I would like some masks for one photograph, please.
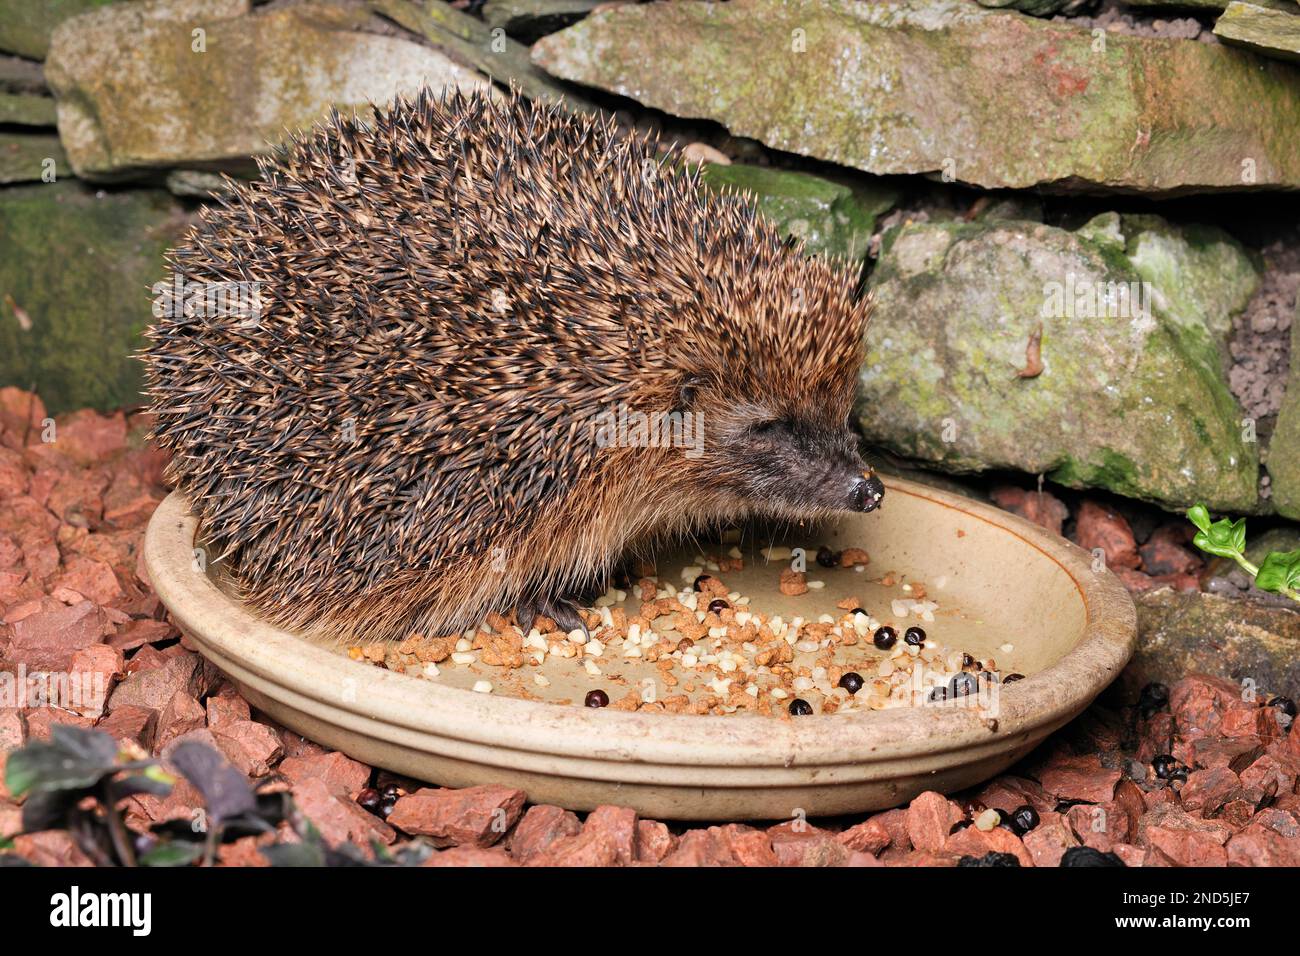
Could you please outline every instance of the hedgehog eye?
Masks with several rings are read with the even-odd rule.
[[[677,410],[686,410],[693,407],[697,396],[697,392],[700,382],[699,378],[693,377],[689,377],[681,385],[678,396],[677,405]]]

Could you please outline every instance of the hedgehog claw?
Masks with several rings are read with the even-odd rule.
[[[579,629],[589,641],[590,633],[579,611],[579,604],[572,599],[540,597],[521,603],[516,613],[520,629],[525,634],[532,630],[535,619],[540,615],[554,620],[559,629],[568,632]]]

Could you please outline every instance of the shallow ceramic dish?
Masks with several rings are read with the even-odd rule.
[[[145,556],[154,587],[175,621],[199,650],[231,678],[254,705],[301,734],[366,762],[454,788],[497,781],[524,788],[532,800],[582,810],[606,803],[632,806],[648,817],[679,819],[769,819],[847,813],[895,806],[928,789],[952,792],[997,774],[1078,713],[1119,674],[1135,648],[1136,620],[1133,602],[1114,575],[1093,570],[1092,555],[1004,511],[900,479],[886,479],[887,495],[879,512],[848,516],[810,543],[867,548],[872,568],[923,581],[940,608],[930,629],[949,647],[998,658],[998,670],[1028,675],[977,706],[926,706],[781,719],[751,715],[706,716],[618,711],[470,691],[475,675],[451,667],[433,681],[368,665],[263,623],[226,592],[218,569],[196,570],[194,524],[183,497],[173,493],[155,512],[146,535]],[[779,594],[776,571],[749,564],[744,577],[723,575],[767,613],[812,615],[833,605],[836,594],[870,592],[869,575],[831,571],[826,591],[793,599]],[[552,696],[581,700],[582,676],[553,677]]]

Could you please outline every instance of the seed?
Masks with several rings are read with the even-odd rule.
[[[720,613],[721,611],[730,607],[729,603],[722,599],[715,599],[708,604],[708,611],[714,613]]]
[[[856,672],[846,672],[841,677],[837,685],[847,690],[850,695],[854,695],[861,689],[864,684],[864,680],[861,675]]]
[[[1007,675],[1002,681],[1003,684],[1008,684],[1025,679],[1025,675],[1017,673],[1013,673]]]
[[[795,698],[790,703],[788,708],[789,712],[792,716],[807,716],[813,714],[813,708],[807,701],[801,698]]]
[[[818,550],[816,557],[817,563],[823,567],[828,568],[835,568],[839,566],[841,553],[831,550],[828,546],[821,546]]]
[[[373,788],[365,788],[358,793],[356,799],[357,804],[367,811],[373,814],[377,814],[383,802],[383,797],[377,789]]]
[[[1038,826],[1040,822],[1040,817],[1034,808],[1029,805],[1022,805],[1011,812],[1010,821],[1017,835],[1022,835]]]
[[[1002,823],[1003,817],[1000,811],[995,808],[988,808],[981,812],[973,821],[976,829],[982,832],[990,832]]]
[[[926,634],[924,630],[917,626],[913,626],[906,629],[904,635],[904,639],[907,644],[918,647],[924,644],[926,640]]]
[[[873,642],[876,647],[883,650],[887,650],[893,647],[897,639],[897,633],[894,628],[885,625],[878,628],[873,635]]]
[[[1268,705],[1277,708],[1289,717],[1294,718],[1297,714],[1297,707],[1294,701],[1288,697],[1278,696],[1269,700]]]
[[[600,689],[596,689],[588,692],[585,697],[584,705],[589,708],[601,708],[607,706],[610,701],[606,692]]]

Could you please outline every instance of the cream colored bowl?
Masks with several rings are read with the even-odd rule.
[[[997,659],[998,670],[1028,675],[975,706],[924,706],[782,719],[752,715],[702,716],[582,708],[583,675],[555,661],[550,694],[578,701],[568,705],[468,690],[477,676],[470,668],[448,668],[434,681],[364,664],[263,622],[222,589],[218,570],[195,570],[195,523],[182,496],[174,493],[155,511],[146,535],[145,556],[154,587],[178,626],[254,705],[302,735],[374,765],[452,788],[496,781],[525,789],[531,801],[582,810],[608,803],[632,806],[648,817],[679,819],[769,819],[846,813],[897,806],[924,790],[952,791],[979,783],[1001,771],[1086,707],[1119,673],[1135,649],[1136,620],[1133,602],[1114,575],[1093,569],[1091,556],[1060,538],[1001,510],[903,480],[889,478],[883,508],[868,515],[850,515],[806,545],[863,546],[871,553],[870,574],[819,570],[809,557],[809,577],[828,577],[826,590],[796,598],[779,594],[775,569],[750,560],[745,572],[722,576],[766,613],[813,618],[840,594],[860,594],[869,611],[881,618],[892,594],[869,582],[887,570],[923,583],[940,608],[929,628],[946,646]],[[876,653],[867,640],[860,653]]]

